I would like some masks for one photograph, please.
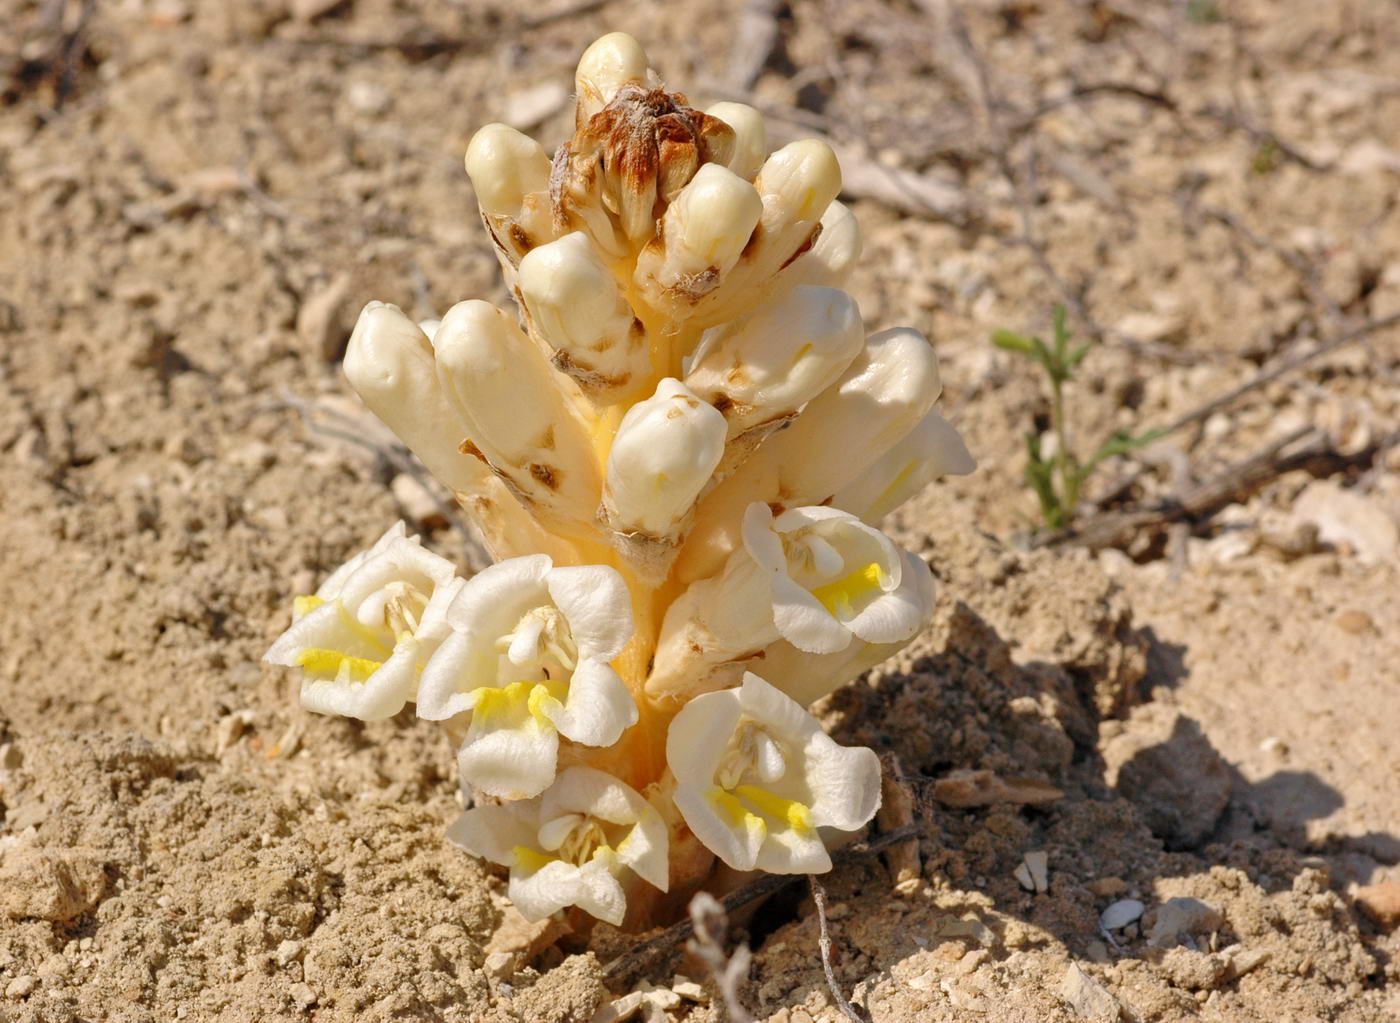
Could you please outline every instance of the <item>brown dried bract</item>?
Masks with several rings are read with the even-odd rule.
[[[600,206],[615,217],[623,235],[637,245],[653,236],[657,219],[704,162],[725,162],[732,152],[734,133],[725,122],[689,107],[684,95],[633,83],[623,86],[605,108],[592,116],[556,154],[549,188],[556,228],[562,231],[580,214],[582,205]]]

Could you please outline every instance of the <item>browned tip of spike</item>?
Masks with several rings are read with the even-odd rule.
[[[550,194],[556,229],[564,230],[581,203],[599,203],[618,219],[625,235],[635,243],[643,243],[653,236],[656,222],[666,207],[705,162],[728,160],[735,136],[727,124],[690,107],[683,95],[633,82],[622,86],[607,105],[578,127],[573,138],[556,153],[551,173]]]

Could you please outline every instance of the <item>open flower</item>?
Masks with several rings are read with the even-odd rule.
[[[854,637],[874,644],[908,640],[924,625],[928,610],[922,597],[926,590],[913,579],[903,580],[907,565],[898,548],[884,534],[840,509],[817,507],[793,508],[775,517],[768,505],[755,501],[745,513],[742,536],[747,554],[769,573],[775,627],[780,635],[799,649],[811,653],[832,653],[845,649]],[[928,572],[921,563],[917,570]]]
[[[391,717],[414,697],[420,672],[449,630],[444,614],[464,584],[450,562],[422,548],[417,537],[406,538],[404,524],[396,523],[367,551],[361,552],[326,579],[314,595],[296,598],[294,623],[273,645],[263,658],[270,663],[303,669],[301,703],[310,711],[374,720]]]
[[[485,804],[466,811],[448,830],[448,839],[476,855],[510,868],[509,899],[528,921],[540,920],[567,906],[577,906],[609,924],[621,925],[626,909],[626,894],[619,876],[626,869],[664,892],[668,886],[668,838],[666,826],[657,810],[633,789],[612,776],[592,768],[574,767],[564,770],[542,796],[501,806]]]
[[[811,873],[829,870],[832,862],[817,829],[827,827],[848,831],[861,827],[874,815],[880,803],[880,766],[871,749],[841,747],[822,730],[819,722],[783,693],[750,672],[741,687],[700,695],[689,702],[674,718],[667,736],[667,763],[676,780],[674,801],[694,835],[733,869],[787,873]]]
[[[613,568],[599,565],[555,568],[547,555],[532,555],[499,562],[470,579],[446,613],[452,630],[424,670],[418,693],[418,716],[442,721],[468,711],[473,715],[458,761],[463,779],[490,795],[510,799],[530,798],[544,791],[555,778],[559,735],[588,746],[610,746],[638,717],[632,697],[608,662],[619,654],[633,632],[630,600],[625,582]]]

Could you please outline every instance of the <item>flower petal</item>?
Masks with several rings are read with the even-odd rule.
[[[577,906],[590,914],[615,926],[621,924],[626,912],[626,897],[620,883],[609,871],[603,857],[578,866],[559,860],[554,860],[535,871],[528,873],[519,868],[512,869],[508,890],[509,899],[527,920],[533,922],[543,919],[568,906]]]
[[[587,746],[606,747],[616,742],[624,730],[638,721],[638,710],[632,696],[615,671],[605,663],[595,660],[581,660],[571,677],[568,694],[562,706],[555,701],[547,702],[543,712],[553,723],[558,731],[567,738]]]
[[[525,612],[546,602],[548,593],[544,580],[553,566],[549,555],[537,554],[508,559],[488,567],[471,578],[447,612],[448,619],[454,628],[469,634],[480,633],[494,639],[511,631]]]
[[[417,674],[418,645],[412,638],[405,638],[398,645],[392,655],[362,681],[316,678],[308,671],[304,674],[300,696],[302,706],[311,712],[346,716],[366,721],[384,720],[397,714],[412,697]]]
[[[870,643],[883,644],[905,641],[917,634],[931,618],[933,607],[933,590],[932,573],[922,559],[908,552],[901,552],[904,566],[899,587],[879,596],[846,623],[847,628],[856,636]]]
[[[833,653],[844,649],[851,642],[851,632],[839,621],[806,589],[785,575],[775,575],[772,580],[773,606],[773,620],[779,634],[799,649],[811,653]]]
[[[458,758],[459,771],[463,779],[489,795],[504,799],[516,800],[534,797],[547,789],[555,777],[558,747],[558,734],[552,726],[542,725],[527,713],[523,721],[511,722],[514,727],[493,727],[493,722],[483,723],[480,719],[488,716],[476,711]]]
[[[459,631],[453,631],[443,640],[429,659],[419,679],[416,708],[418,718],[436,721],[445,720],[472,709],[476,703],[475,692],[479,685],[490,685],[494,678],[482,683],[474,682],[470,668],[477,638]]]
[[[488,804],[475,807],[464,812],[447,829],[446,836],[449,841],[470,853],[501,865],[510,866],[515,862],[514,848],[518,846],[531,847],[535,840],[534,831],[529,822],[531,805],[518,803],[507,807]]]
[[[691,784],[679,784],[672,798],[686,823],[701,843],[713,852],[727,865],[736,870],[745,871],[754,869],[760,850],[767,836],[766,828],[758,816],[748,815],[735,824],[729,815],[722,816],[712,795],[707,789]]]
[[[622,577],[613,567],[599,565],[586,565],[553,569],[547,576],[546,583],[551,599],[564,615],[581,656],[607,661],[617,657],[634,632],[630,594]]]
[[[775,522],[772,511],[764,502],[756,501],[749,504],[743,514],[741,535],[745,547],[753,560],[770,572],[777,574],[786,574],[787,564],[781,541],[775,529]]]
[[[740,718],[741,708],[739,690],[727,689],[701,695],[688,701],[671,722],[667,736],[666,752],[668,766],[681,786],[697,786],[703,789],[710,785]]]
[[[829,854],[816,830],[801,833],[790,827],[783,827],[771,831],[758,852],[755,864],[756,868],[763,871],[780,874],[823,873],[831,869],[832,864]]]
[[[819,730],[809,736],[804,752],[803,769],[806,786],[812,794],[811,812],[814,825],[818,827],[832,827],[847,831],[861,827],[873,817],[880,804],[880,766],[878,756],[868,747],[842,747],[823,731]]]

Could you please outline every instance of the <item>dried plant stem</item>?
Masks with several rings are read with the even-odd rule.
[[[832,942],[829,931],[826,910],[825,890],[815,875],[808,875],[809,886],[816,910],[820,930],[819,943],[822,963],[829,989],[838,1010],[848,1019],[856,1023],[869,1023],[845,997],[836,979],[831,960],[831,952]]]
[[[738,995],[738,986],[747,978],[751,961],[751,952],[746,944],[738,945],[731,956],[724,951],[728,928],[728,918],[724,907],[708,893],[700,892],[689,903],[689,917],[694,936],[687,944],[687,949],[703,962],[721,996],[730,1023],[753,1023],[753,1017],[742,1004]]]

